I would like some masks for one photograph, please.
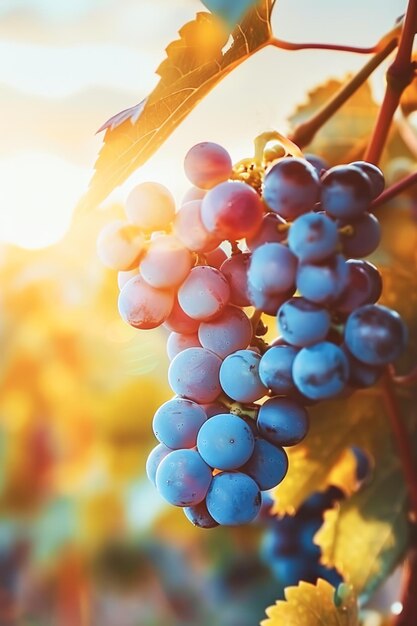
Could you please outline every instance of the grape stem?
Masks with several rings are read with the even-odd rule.
[[[364,157],[365,160],[373,163],[378,164],[388,137],[394,115],[400,102],[400,99],[403,92],[413,79],[415,69],[415,65],[412,61],[412,50],[414,38],[417,28],[417,0],[409,0],[403,26],[401,32],[396,56],[393,62],[388,69],[387,74],[387,84],[385,94],[373,132]]]
[[[392,366],[390,369],[390,375],[392,380],[395,385],[402,387],[406,387],[413,386],[417,381],[417,364],[408,374],[400,376],[396,375],[395,370]]]
[[[252,327],[253,333],[253,337],[255,338],[256,337],[258,325],[261,319],[262,315],[262,311],[257,309],[255,309],[250,319]]]
[[[412,449],[410,443],[410,436],[401,417],[401,412],[393,385],[392,377],[390,368],[387,368],[381,381],[381,388],[385,406],[396,442],[400,460],[402,464],[403,472],[408,488],[410,502],[413,521],[417,521],[417,470]]]
[[[372,210],[387,202],[401,193],[405,190],[417,183],[417,172],[414,172],[389,187],[382,193],[373,201],[371,206]]]
[[[371,47],[358,47],[340,44],[322,43],[295,43],[282,40],[275,37],[269,41],[269,44],[278,48],[290,51],[296,51],[316,49],[317,50],[340,51],[362,54],[371,54],[377,52],[381,49],[381,41]]]
[[[366,81],[375,70],[389,55],[397,47],[400,30],[398,26],[381,39],[381,49],[364,65],[360,71],[356,74],[331,97],[310,119],[297,126],[292,133],[291,140],[302,149],[312,141],[315,135],[322,127],[341,107]]]

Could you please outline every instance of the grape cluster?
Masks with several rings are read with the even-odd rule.
[[[235,171],[226,149],[214,143],[201,143],[191,148],[185,159],[185,171],[193,186],[177,212],[170,192],[157,183],[140,184],[131,191],[126,204],[127,221],[109,224],[99,236],[98,251],[105,264],[119,271],[119,310],[123,319],[137,329],[151,329],[162,325],[168,330],[169,383],[176,396],[161,407],[154,416],[153,428],[159,444],[150,454],[146,471],[164,498],[173,505],[184,507],[185,514],[195,525],[208,528],[221,524],[235,525],[253,521],[260,509],[261,493],[281,483],[289,464],[284,448],[301,442],[308,430],[307,405],[376,383],[384,367],[398,357],[406,344],[406,330],[398,313],[376,303],[383,289],[380,275],[374,264],[360,258],[374,252],[380,240],[380,223],[370,211],[371,202],[385,187],[382,172],[370,163],[358,162],[326,169],[318,158],[279,157],[251,178],[251,169]],[[261,313],[276,316],[280,335],[270,346],[265,343]],[[250,320],[246,307],[256,308]],[[233,252],[226,255],[226,242]]]

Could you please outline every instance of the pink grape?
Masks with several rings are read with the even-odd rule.
[[[141,232],[137,226],[128,223],[121,220],[117,220],[106,225],[99,234],[97,241],[97,253],[101,261],[105,266],[118,271],[128,271],[133,269],[138,265],[139,260],[145,249],[145,241]]]
[[[203,348],[188,348],[176,356],[171,363],[169,368],[168,375],[169,384],[175,393],[200,404],[214,402],[221,392],[219,377],[219,373],[222,362],[218,356],[211,352]]]
[[[189,348],[196,347],[202,347],[197,333],[191,334],[183,334],[172,332],[169,336],[167,342],[166,348],[169,359],[172,360],[176,355],[185,350]]]
[[[202,200],[206,193],[206,190],[193,186],[188,189],[183,198],[181,204],[181,206],[189,202],[197,200]]]
[[[133,277],[137,275],[139,273],[139,269],[138,267],[131,270],[125,271],[119,271],[117,281],[118,279],[118,285],[120,291],[126,283]]]
[[[222,264],[221,269],[222,273],[225,275],[230,287],[230,302],[237,306],[243,307],[250,306],[251,303],[248,292],[248,282],[247,273],[251,257],[251,253],[243,253],[233,255]]]
[[[218,247],[221,241],[207,230],[203,225],[201,219],[201,199],[184,204],[176,215],[173,229],[176,236],[188,249],[197,252],[209,252]]]
[[[128,196],[125,207],[126,214],[129,220],[146,233],[162,230],[167,230],[175,215],[175,204],[173,196],[167,188],[160,184],[155,182],[145,182],[134,187]]]
[[[192,334],[197,333],[200,322],[188,316],[183,310],[178,302],[178,298],[175,298],[174,304],[171,312],[164,324],[165,327],[172,332],[175,332],[183,334]]]
[[[181,307],[191,318],[203,321],[211,319],[220,314],[228,302],[230,295],[230,289],[227,280],[219,270],[206,266],[198,266],[193,268],[187,278],[181,286],[178,292],[178,300]]]
[[[143,258],[140,265],[140,272],[144,279],[152,286],[156,288],[168,288],[177,286],[183,282],[189,273],[193,264],[193,257],[189,250],[177,239],[171,235],[162,235],[152,240],[146,253]]]
[[[221,266],[228,257],[225,251],[220,247],[219,247],[210,252],[205,254],[206,260],[208,265],[217,269],[221,269]]]
[[[197,187],[204,189],[209,189],[229,178],[232,172],[232,163],[231,158],[227,151],[220,145],[212,142],[202,142],[192,147],[188,152],[184,161],[184,166],[185,172],[189,180]]]
[[[174,294],[172,290],[162,290],[156,289],[148,284],[139,274],[130,279],[123,288],[120,293],[118,302],[119,310],[122,319],[134,327],[140,329],[152,329],[158,327],[166,320],[170,313],[174,302]]]

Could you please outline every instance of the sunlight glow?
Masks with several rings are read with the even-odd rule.
[[[14,156],[0,161],[0,241],[18,244],[23,247],[32,249],[44,247],[58,241],[65,233],[69,225],[73,209],[86,187],[90,172],[77,167],[57,156],[45,153],[20,153]]]

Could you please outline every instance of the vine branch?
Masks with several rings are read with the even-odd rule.
[[[312,50],[310,49],[320,50],[341,51],[362,54],[370,54],[378,52],[381,47],[379,42],[375,45],[371,47],[359,47],[347,45],[324,43],[295,43],[282,40],[275,37],[270,40],[269,44],[275,47],[286,50],[291,51]]]
[[[371,205],[372,210],[387,202],[398,195],[405,190],[417,183],[417,172],[414,172],[389,187],[374,200]]]

